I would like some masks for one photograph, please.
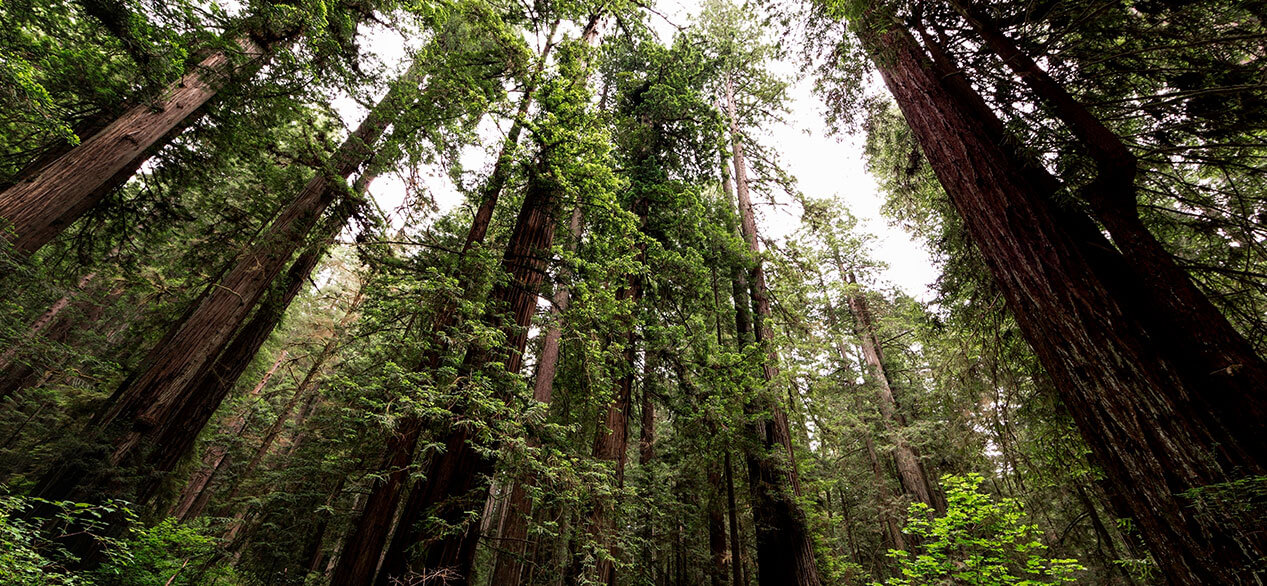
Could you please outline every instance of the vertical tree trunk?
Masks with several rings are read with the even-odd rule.
[[[749,454],[748,463],[758,547],[759,578],[762,585],[793,584],[800,586],[817,586],[820,582],[813,546],[804,513],[794,499],[800,495],[799,481],[786,413],[775,402],[767,398],[761,407],[771,415],[757,424],[758,447],[765,453]],[[748,191],[747,171],[735,108],[732,79],[727,81],[727,97],[735,173],[735,184],[742,230],[754,257],[760,253],[754,213]],[[769,324],[770,308],[762,263],[758,256],[750,273],[750,290],[756,318],[754,330],[756,343],[768,352],[761,365],[767,385],[778,376],[777,355],[771,345],[772,331]]]
[[[427,512],[442,504],[436,514],[447,523],[466,527],[460,535],[441,536],[429,540],[423,558],[423,567],[430,571],[442,570],[453,573],[452,584],[465,584],[469,578],[478,539],[478,523],[464,523],[464,512],[471,503],[483,503],[487,496],[487,485],[481,486],[481,477],[491,474],[494,461],[476,451],[469,427],[462,427],[450,431],[443,451],[430,459],[423,477],[412,490],[401,517],[399,527],[388,546],[377,583],[386,585],[391,579],[407,576],[410,567],[408,549],[422,539],[416,524]],[[464,378],[494,360],[501,361],[507,373],[518,373],[531,319],[555,232],[554,211],[557,197],[553,186],[542,184],[543,178],[532,176],[503,258],[502,267],[511,277],[509,282],[496,284],[490,296],[491,306],[508,309],[512,323],[505,332],[506,346],[499,351],[470,348],[459,370],[459,378]],[[500,323],[490,314],[490,323]]]
[[[727,550],[727,541],[722,490],[722,473],[716,468],[710,468],[708,476],[708,482],[710,493],[707,508],[707,523],[710,554],[710,583],[714,586],[721,586],[728,583],[727,566],[727,559],[730,554]]]
[[[36,251],[91,208],[114,188],[126,181],[147,157],[179,128],[199,113],[234,71],[234,56],[225,51],[218,51],[205,59],[192,71],[170,86],[157,104],[137,104],[105,127],[26,178],[0,192],[0,221],[11,234],[5,238],[18,255],[28,255]],[[244,36],[237,42],[249,65],[257,63],[267,50]]]
[[[1219,487],[1267,473],[1262,455],[1267,448],[1258,362],[1235,362],[1239,353],[1229,353],[1222,369],[1198,369],[1207,354],[1193,348],[1206,343],[1218,348],[1218,340],[1202,338],[1203,330],[1184,331],[1179,320],[1159,320],[1155,295],[1143,290],[1154,277],[1142,275],[1111,246],[1086,217],[1054,205],[1052,196],[1057,183],[1036,164],[1003,147],[1010,142],[995,132],[1001,126],[958,81],[941,76],[913,38],[905,30],[888,28],[873,11],[858,36],[870,53],[997,282],[1024,335],[1051,376],[1097,460],[1126,499],[1161,568],[1173,584],[1235,583],[1251,579],[1267,552],[1267,536],[1262,518],[1235,515],[1234,506],[1214,505],[1221,499],[1244,499],[1236,494],[1220,494]],[[1243,407],[1238,415],[1227,413],[1228,404]],[[1187,358],[1174,355],[1193,349]]]
[[[894,445],[893,452],[903,489],[918,501],[929,505],[939,514],[945,514],[946,504],[941,498],[935,482],[930,479],[915,448],[910,446],[903,434],[906,423],[905,418],[898,410],[898,405],[883,362],[883,350],[875,333],[875,326],[863,292],[851,288],[847,300],[853,314],[864,357],[875,385],[883,424]],[[838,256],[836,261],[842,277],[846,276],[842,262]],[[856,286],[856,279],[851,272],[846,275],[851,286]]]
[[[499,357],[506,373],[517,374],[520,368],[528,331],[555,231],[556,186],[547,184],[551,170],[547,168],[550,146],[542,145],[537,168],[530,169],[526,192],[503,258],[502,267],[511,277],[509,284],[497,283],[490,294],[491,306],[508,308],[511,320],[504,348],[495,353],[476,348],[469,349],[459,370],[459,378],[464,378]],[[417,482],[402,512],[400,527],[388,545],[375,583],[381,585],[410,571],[409,548],[420,540],[416,525],[425,513],[443,504],[435,513],[449,525],[460,526],[465,504],[487,500],[488,488],[481,477],[491,475],[495,462],[477,452],[471,444],[470,430],[464,427],[450,432],[443,452],[430,460],[424,480]],[[469,522],[464,534],[445,536],[428,542],[422,557],[422,568],[452,573],[451,583],[460,586],[469,581],[479,539],[478,524]],[[581,35],[581,42],[588,45],[595,40],[602,10],[591,16]]]
[[[388,537],[392,516],[396,513],[424,423],[419,417],[407,417],[389,437],[380,469],[387,473],[384,480],[374,485],[359,518],[355,521],[351,535],[345,542],[333,574],[334,583],[362,584],[372,582]],[[459,289],[466,291],[470,276],[461,264],[471,248],[482,243],[491,224],[494,210],[510,174],[523,125],[523,119],[527,115],[536,83],[534,78],[521,99],[517,113],[488,180],[481,191],[480,202],[458,259]],[[430,333],[437,335],[455,324],[456,316],[453,301],[443,301]],[[435,369],[443,358],[445,347],[439,342],[419,363],[419,368]],[[544,49],[537,71],[538,76],[552,45],[554,27]]]
[[[730,451],[726,450],[724,461],[724,468],[726,488],[730,545],[730,558],[733,586],[747,586],[747,580],[745,576],[743,560],[744,559],[737,504],[735,493]]]
[[[528,543],[528,522],[533,509],[528,497],[528,490],[536,480],[530,475],[512,482],[498,536],[499,546],[490,583],[502,586],[517,586],[523,579],[524,557]],[[562,325],[570,300],[568,282],[570,272],[565,266],[560,268],[560,279],[552,298],[551,321],[543,342],[534,383],[534,401],[547,404],[552,401],[553,385],[559,359]],[[571,241],[567,245],[570,251],[575,249],[582,233],[582,207],[578,204],[572,214],[570,224]],[[529,438],[529,447],[536,447],[538,443],[535,439]]]

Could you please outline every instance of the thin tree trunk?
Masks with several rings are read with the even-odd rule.
[[[847,300],[854,318],[864,357],[871,373],[876,389],[883,425],[893,444],[893,453],[903,489],[917,500],[930,506],[939,514],[945,514],[946,506],[935,483],[931,481],[915,448],[910,446],[903,434],[906,423],[904,416],[898,410],[898,405],[892,389],[891,383],[883,363],[883,351],[875,332],[875,326],[863,292],[850,288]],[[837,256],[836,261],[842,277],[846,276],[842,260]],[[857,287],[856,279],[851,272],[846,275],[851,286]]]
[[[245,480],[249,479],[277,440],[295,408],[301,400],[305,399],[315,387],[317,378],[327,362],[335,353],[343,335],[354,318],[363,298],[364,290],[363,285],[353,297],[346,312],[334,329],[326,343],[314,359],[304,377],[293,392],[262,439],[251,459],[239,474],[233,487],[225,498],[225,502],[232,502],[241,488]]]
[[[890,547],[901,550],[906,550],[907,546],[900,530],[900,522],[891,509],[892,496],[882,470],[881,464],[874,446],[871,429],[867,428],[862,434],[866,453],[873,472],[877,493],[877,507],[881,517],[883,532]],[[829,328],[834,332],[840,332],[840,324],[836,309],[829,296],[825,301]],[[851,363],[844,340],[837,333],[834,337],[834,343],[842,365]],[[860,399],[856,401],[856,409],[860,414],[865,412]],[[820,272],[820,288],[826,291],[826,285]],[[872,338],[868,342],[878,349],[878,342]],[[838,269],[843,269],[843,264],[837,259]],[[882,408],[882,416],[889,417],[892,413],[884,413]],[[880,374],[883,375],[882,362]],[[883,384],[888,384],[886,378]],[[865,311],[865,307],[859,308]],[[868,314],[868,325],[870,319]],[[878,352],[876,356],[879,361]]]
[[[173,132],[201,112],[204,105],[217,94],[226,79],[234,74],[235,56],[225,51],[218,51],[205,59],[192,71],[167,88],[159,102],[139,104],[131,108],[105,127],[43,167],[37,172],[0,192],[0,223],[6,224],[12,235],[6,238],[18,255],[31,255],[91,208],[114,188],[126,181],[152,152],[173,136]],[[249,66],[257,63],[267,50],[244,36],[237,43]]]
[[[801,493],[786,413],[773,401],[766,398],[761,406],[771,414],[766,420],[757,422],[758,449],[765,453],[749,454],[748,463],[758,547],[759,580],[763,586],[792,583],[801,586],[816,586],[821,583],[805,515],[795,500]],[[778,376],[777,355],[772,345],[772,331],[769,325],[770,308],[751,200],[749,196],[746,166],[733,95],[733,80],[727,80],[727,98],[735,174],[735,186],[743,234],[755,259],[751,274],[750,290],[756,318],[754,326],[755,342],[768,352],[761,366],[767,386]]]
[[[66,293],[55,302],[33,322],[22,339],[11,344],[0,357],[0,371],[7,369],[12,363],[14,357],[20,348],[32,340],[57,317],[60,312],[69,305],[74,296],[80,295],[97,274],[95,270],[82,276],[79,280],[74,291]]]
[[[874,60],[998,284],[1021,329],[1042,362],[1102,468],[1124,496],[1160,566],[1173,584],[1235,583],[1251,579],[1267,552],[1264,519],[1230,513],[1236,507],[1214,504],[1223,497],[1211,489],[1267,473],[1261,370],[1259,360],[1238,362],[1241,352],[1229,352],[1223,368],[1206,369],[1207,349],[1225,347],[1219,337],[1203,338],[1204,330],[1180,327],[1184,320],[1161,315],[1156,293],[1145,290],[1156,277],[1143,275],[1109,244],[1089,219],[1053,203],[1054,190],[1060,185],[1035,162],[1007,149],[1011,141],[997,132],[1002,126],[958,76],[945,77],[906,31],[888,27],[871,11],[859,37]]]
[[[214,477],[224,464],[228,456],[228,445],[215,443],[207,447],[200,467],[186,484],[178,500],[168,514],[184,522],[200,514],[202,506],[195,506],[200,501],[205,505],[206,499],[202,496],[207,492]],[[248,395],[248,402],[259,395],[288,356],[288,351],[283,350],[278,356],[275,361]],[[246,422],[245,410],[226,420],[222,426],[221,435],[228,437],[237,437],[245,430]]]

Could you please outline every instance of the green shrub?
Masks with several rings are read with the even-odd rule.
[[[1020,503],[1008,497],[997,501],[979,488],[984,480],[979,474],[963,476],[946,475],[940,478],[947,494],[948,506],[945,516],[935,517],[931,508],[923,503],[912,504],[906,531],[917,545],[910,551],[890,550],[889,555],[898,560],[901,576],[885,580],[884,586],[921,586],[947,584],[982,586],[1032,586],[1072,582],[1074,572],[1085,569],[1074,559],[1050,559],[1045,556],[1047,547],[1039,541],[1037,525],[1024,523]]]

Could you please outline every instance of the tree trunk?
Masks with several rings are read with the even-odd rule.
[[[387,549],[377,583],[386,585],[390,579],[405,577],[410,569],[408,549],[422,539],[416,523],[440,504],[435,514],[449,524],[466,527],[459,535],[435,536],[426,545],[422,566],[428,571],[442,571],[452,575],[450,584],[464,584],[469,579],[478,538],[478,523],[464,523],[465,512],[469,506],[480,506],[486,501],[488,488],[480,477],[491,475],[494,461],[475,450],[469,427],[460,427],[449,432],[444,450],[430,459],[423,478],[417,482],[405,506],[398,529]],[[528,331],[555,232],[554,211],[557,198],[554,187],[542,184],[543,178],[535,176],[531,178],[502,262],[502,269],[511,275],[509,283],[498,282],[491,293],[490,305],[508,310],[512,324],[505,330],[506,346],[499,351],[470,348],[458,372],[462,380],[492,361],[501,361],[507,373],[519,372]],[[490,314],[490,323],[501,323]]]
[[[776,401],[766,398],[758,410],[769,411],[770,417],[756,423],[759,453],[748,454],[748,464],[757,537],[759,578],[762,585],[793,584],[800,586],[817,586],[820,582],[813,546],[804,513],[795,500],[801,494],[787,417]],[[768,351],[762,363],[764,379],[768,386],[778,376],[777,355],[772,345],[772,331],[769,324],[770,309],[752,205],[748,190],[747,171],[735,108],[732,79],[727,82],[727,98],[735,174],[735,184],[742,230],[755,263],[750,273],[750,291],[756,319],[754,325],[755,343]]]
[[[743,560],[744,559],[737,504],[734,487],[733,472],[731,461],[730,451],[727,450],[724,457],[726,492],[727,498],[730,547],[730,559],[733,583],[734,586],[747,586],[747,580],[745,576]]]
[[[32,323],[25,336],[11,344],[0,357],[0,371],[6,370],[12,363],[15,356],[20,348],[31,341],[57,317],[59,313],[69,305],[74,297],[82,293],[85,289],[98,274],[95,270],[82,276],[79,280],[74,291],[66,293],[56,301]],[[0,399],[6,395],[0,394]],[[0,393],[4,390],[0,389]]]
[[[881,515],[883,532],[889,546],[894,549],[906,550],[907,546],[900,529],[900,522],[891,509],[892,497],[875,448],[871,429],[867,428],[862,434],[866,454],[873,473],[877,495],[877,509]],[[826,310],[829,328],[836,332],[840,332],[840,325],[835,306],[829,296],[826,300]],[[833,340],[842,366],[851,363],[843,338],[836,334]],[[873,337],[864,341],[864,344],[870,344],[875,352],[877,362],[880,366],[879,375],[884,376],[878,343]],[[859,398],[856,403],[856,409],[860,415],[865,412]],[[869,313],[865,313],[866,307],[863,305],[858,308],[867,315],[867,325],[871,325]],[[843,263],[837,258],[837,266],[844,277]],[[820,287],[826,291],[826,284],[819,273]],[[882,416],[889,417],[891,413],[887,414],[883,412],[883,389],[881,390]],[[887,378],[883,378],[883,383],[887,388]],[[895,406],[890,405],[890,410],[895,410]],[[850,295],[851,306],[854,297]]]
[[[1037,163],[1005,149],[1006,137],[996,134],[1001,124],[957,78],[942,76],[906,30],[863,25],[859,37],[874,60],[1002,292],[1021,329],[1045,367],[1100,464],[1127,501],[1161,568],[1173,584],[1236,583],[1251,579],[1267,552],[1267,536],[1261,516],[1233,514],[1236,507],[1215,502],[1242,496],[1220,492],[1219,487],[1264,474],[1265,432],[1257,362],[1239,362],[1235,352],[1221,368],[1197,368],[1209,354],[1195,349],[1204,343],[1219,347],[1219,338],[1202,338],[1203,330],[1184,331],[1179,320],[1158,320],[1156,295],[1145,290],[1154,277],[1143,275],[1108,243],[1088,218],[1052,203],[1056,183]],[[1236,416],[1227,411],[1228,404],[1244,407]],[[871,12],[866,16],[876,24],[880,18]]]
[[[347,328],[356,316],[356,312],[363,298],[364,287],[360,287],[353,297],[346,312],[332,332],[326,343],[314,359],[304,377],[293,392],[262,439],[251,459],[238,475],[233,487],[225,498],[225,503],[231,503],[241,488],[244,481],[250,478],[253,473],[271,449],[298,403],[307,397],[316,385],[317,378],[327,362],[334,354]]]
[[[894,445],[892,452],[896,462],[900,481],[905,492],[917,500],[930,506],[939,514],[945,514],[947,504],[941,498],[935,482],[931,481],[915,448],[910,446],[903,434],[906,423],[905,418],[898,410],[898,405],[883,362],[883,351],[875,332],[875,326],[863,291],[851,288],[847,300],[854,318],[863,353],[877,391],[878,402],[884,427]],[[842,277],[846,276],[842,262],[838,256],[836,261]],[[846,275],[850,285],[856,287],[856,279],[851,272]]]
[[[535,478],[531,475],[513,481],[506,504],[498,537],[499,543],[491,583],[501,586],[517,586],[523,580],[524,558],[528,542],[528,524],[532,510],[532,504],[528,498],[528,488],[535,484]],[[534,401],[547,404],[552,401],[553,385],[560,353],[562,322],[571,299],[567,281],[570,275],[566,265],[560,268],[560,279],[552,298],[551,321],[543,342],[534,383]],[[568,249],[574,251],[582,233],[582,208],[579,204],[573,211],[570,224],[572,239],[568,244]],[[527,444],[531,447],[537,447],[540,443],[530,437]]]
[[[13,234],[7,238],[16,254],[23,256],[32,254],[90,209],[113,189],[125,182],[154,151],[172,137],[178,129],[200,113],[204,105],[217,94],[225,79],[234,73],[234,56],[224,51],[218,51],[205,59],[192,71],[170,86],[158,103],[138,104],[128,110],[104,128],[44,166],[37,172],[0,192],[0,220]],[[259,62],[267,50],[244,36],[237,44],[250,65]]]
[[[710,583],[714,586],[721,586],[728,583],[727,562],[730,554],[727,550],[727,539],[725,523],[723,496],[721,491],[722,475],[718,469],[711,468],[708,475],[708,483],[710,490],[707,512],[707,523],[710,552]]]
[[[302,246],[326,209],[345,191],[341,182],[368,162],[375,152],[373,147],[402,106],[402,85],[393,88],[335,153],[329,167],[312,178],[252,247],[242,253],[218,285],[208,291],[194,308],[150,354],[143,372],[116,392],[113,402],[93,421],[94,432],[104,435],[113,445],[104,467],[134,463],[160,473],[168,471],[184,455],[209,417],[200,415],[214,410],[218,403],[198,394],[198,379],[206,370],[290,258]],[[59,466],[43,479],[36,493],[51,499],[66,499],[84,482],[66,466]],[[330,222],[331,230],[337,230],[353,209],[345,205]],[[143,503],[151,488],[143,485],[138,495]],[[403,83],[415,78],[412,67],[402,79]]]
[[[200,514],[201,507],[195,505],[200,501],[205,505],[206,499],[201,497],[206,493],[215,475],[222,467],[228,457],[228,446],[221,444],[211,444],[205,451],[201,468],[195,472],[182,491],[180,497],[167,515],[184,522]],[[248,403],[259,395],[288,356],[288,351],[282,351],[257,384],[248,395]],[[237,437],[245,430],[247,419],[245,414],[248,404],[243,411],[227,419],[222,427],[221,435],[228,437]]]
[[[405,417],[388,440],[380,469],[386,473],[386,478],[373,487],[359,518],[355,521],[351,536],[345,542],[333,574],[334,583],[363,584],[372,582],[387,539],[392,517],[396,513],[425,421],[418,417]],[[468,251],[483,241],[491,224],[493,212],[509,177],[523,126],[523,118],[527,115],[534,87],[531,83],[520,102],[519,109],[488,180],[481,191],[480,202],[458,259],[460,269],[456,272],[459,290],[467,290],[470,276],[461,266]],[[455,325],[456,317],[454,301],[442,301],[431,331],[434,336]],[[418,364],[420,369],[436,369],[443,358],[445,346],[439,341]],[[542,61],[552,45],[547,42]]]
[[[555,233],[556,186],[546,184],[550,169],[530,169],[526,192],[503,257],[502,267],[511,277],[509,284],[497,283],[489,298],[491,307],[507,307],[513,323],[506,333],[506,347],[496,353],[477,348],[469,349],[459,369],[460,380],[499,357],[507,372],[514,376],[520,369],[529,327]],[[449,432],[444,452],[431,459],[424,479],[416,483],[402,513],[400,527],[388,545],[376,584],[383,585],[393,578],[406,575],[410,572],[409,548],[421,539],[416,526],[423,514],[443,504],[436,514],[447,523],[460,526],[464,509],[471,502],[485,502],[489,488],[480,477],[491,476],[495,461],[479,454],[470,443],[469,428],[460,428]],[[478,523],[468,523],[464,534],[438,537],[426,544],[422,562],[425,569],[451,575],[450,583],[460,586],[469,581],[479,538]],[[602,10],[591,16],[581,35],[582,44],[590,44],[595,40]],[[542,145],[538,167],[544,166],[551,147]]]

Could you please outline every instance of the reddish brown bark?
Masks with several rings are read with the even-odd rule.
[[[411,416],[405,418],[389,438],[385,447],[383,463],[379,469],[386,473],[386,478],[373,487],[338,560],[333,576],[336,583],[367,583],[373,580],[403,491],[425,422],[419,417]],[[491,222],[493,212],[509,177],[522,128],[522,118],[527,112],[532,94],[529,90],[521,100],[518,116],[513,123],[491,174],[481,193],[481,202],[472,221],[458,260],[459,266],[471,248],[483,242]],[[457,317],[453,301],[442,301],[431,331],[436,335],[455,325]],[[442,341],[436,344],[419,363],[419,368],[433,370],[439,366],[446,348]],[[470,274],[460,268],[457,272],[460,290],[466,291]]]
[[[534,478],[530,475],[513,482],[506,501],[498,536],[499,546],[492,576],[492,583],[507,586],[518,586],[524,577],[524,562],[528,541],[528,525],[533,506],[528,497],[528,488],[535,484]],[[551,321],[543,341],[534,384],[534,401],[549,404],[552,400],[553,384],[559,359],[563,320],[570,301],[570,294],[567,282],[570,274],[566,266],[560,269],[560,280],[552,298]],[[574,250],[580,238],[582,229],[582,207],[578,205],[573,212],[570,224],[571,239],[568,243],[569,250]],[[535,447],[539,443],[530,437],[529,446]]]
[[[208,447],[204,454],[201,468],[195,472],[182,491],[179,498],[168,514],[183,522],[198,516],[207,501],[208,489],[217,472],[224,466],[229,456],[227,445],[215,443]],[[250,409],[249,402],[259,395],[287,357],[288,351],[282,351],[273,364],[265,373],[257,384],[247,396],[248,404],[243,411],[228,418],[222,426],[221,435],[228,437],[240,436],[246,427],[245,409]]]
[[[29,255],[37,250],[91,208],[103,197],[133,174],[148,155],[177,129],[200,111],[205,103],[216,95],[226,78],[233,74],[237,60],[227,51],[218,51],[205,59],[192,71],[170,86],[157,103],[140,104],[131,108],[105,127],[29,176],[0,192],[0,222],[13,233],[6,238],[18,255]],[[238,43],[248,65],[259,61],[266,49],[244,36]]]
[[[436,513],[447,522],[458,526],[463,510],[479,499],[487,500],[488,488],[481,478],[491,475],[494,462],[478,454],[470,444],[469,429],[461,428],[450,432],[444,452],[429,461],[424,479],[416,483],[402,511],[398,528],[386,550],[375,583],[381,585],[410,572],[410,548],[421,540],[417,524],[424,514],[443,502],[445,509]],[[509,285],[498,283],[490,294],[491,305],[508,307],[514,324],[506,336],[507,343],[502,354],[506,372],[517,373],[521,365],[529,324],[548,257],[547,252],[553,242],[555,195],[552,188],[542,184],[549,180],[537,169],[531,170],[526,193],[503,258],[502,267],[512,277]],[[457,584],[464,584],[470,575],[479,538],[478,525],[471,522],[464,534],[439,537],[426,544],[422,565],[426,570],[445,572]],[[459,379],[464,379],[496,357],[481,349],[470,349],[459,369]],[[595,13],[582,33],[582,41],[587,42],[594,36],[599,16]],[[382,547],[371,543],[360,555],[377,555]],[[529,91],[522,99],[521,110],[526,113],[526,105],[532,97]],[[397,487],[395,497],[386,496],[381,500],[395,503],[400,491]],[[381,514],[391,516],[393,509],[380,507]],[[544,146],[538,157],[548,157],[548,146]],[[538,75],[544,64],[544,57],[538,64]],[[491,202],[489,212],[482,217],[491,218]],[[413,445],[407,447],[412,457]],[[536,79],[529,85],[535,89]],[[546,51],[553,45],[547,42]]]
[[[898,405],[883,360],[883,350],[876,335],[874,322],[863,292],[851,290],[847,300],[853,314],[865,361],[872,375],[872,380],[875,386],[883,425],[893,444],[892,452],[897,465],[900,482],[905,492],[917,500],[930,506],[939,514],[944,514],[946,506],[935,483],[931,480],[917,451],[903,436],[903,430],[906,426],[906,419],[898,410]],[[856,279],[852,273],[848,273],[849,284],[856,287]],[[844,277],[843,262],[837,257],[836,262]]]
[[[728,583],[727,566],[730,554],[727,548],[727,539],[725,523],[723,495],[721,490],[722,486],[722,473],[715,467],[709,469],[708,482],[710,489],[709,499],[707,507],[707,524],[710,554],[710,581],[713,586],[721,586]]]
[[[387,549],[377,583],[386,585],[390,579],[406,576],[410,571],[408,550],[416,543],[425,542],[421,565],[424,571],[441,571],[451,576],[449,584],[465,584],[470,576],[479,535],[477,523],[465,523],[465,511],[485,505],[489,488],[482,478],[490,476],[495,462],[475,449],[469,428],[459,427],[449,432],[444,451],[430,458],[423,478],[414,487],[402,513],[400,524]],[[510,323],[505,331],[506,343],[502,348],[488,350],[475,348],[469,350],[459,371],[459,378],[465,379],[478,369],[494,361],[502,362],[507,373],[518,373],[530,323],[555,233],[554,214],[556,195],[553,186],[544,184],[548,180],[534,171],[503,257],[502,267],[510,276],[509,282],[499,282],[491,292],[490,302],[510,316]],[[417,522],[429,511],[450,525],[466,527],[461,534],[436,536],[424,541]]]
[[[1129,243],[1118,242],[1128,259],[1110,245],[1087,218],[1052,203],[1058,185],[1037,163],[1007,149],[1008,137],[997,134],[1001,125],[957,76],[943,77],[907,31],[879,26],[863,26],[859,37],[869,51],[997,283],[1024,334],[1045,367],[1100,464],[1124,496],[1158,562],[1173,584],[1236,583],[1251,576],[1267,553],[1267,536],[1262,519],[1227,514],[1228,507],[1202,505],[1193,496],[1223,484],[1264,474],[1267,443],[1263,417],[1261,360],[1250,361],[1213,328],[1197,327],[1166,312],[1169,302],[1158,302],[1183,286],[1171,283],[1158,290],[1151,285],[1170,276],[1140,274],[1155,258],[1141,262]],[[1211,362],[1211,349],[1230,347],[1221,364]]]
[[[757,422],[752,430],[761,453],[748,453],[748,465],[757,539],[759,580],[762,585],[793,584],[800,586],[816,586],[821,583],[806,519],[795,499],[801,494],[788,421],[785,412],[773,399],[759,399],[758,411],[768,412],[769,416]],[[771,344],[773,333],[769,324],[770,308],[752,204],[749,194],[742,139],[735,110],[732,80],[728,80],[727,96],[737,200],[742,232],[755,259],[750,274],[750,291],[755,318],[754,325],[755,343],[768,351],[761,367],[767,385],[778,376],[777,355]]]
[[[250,248],[242,252],[218,284],[206,291],[188,314],[167,335],[151,353],[141,374],[121,387],[93,424],[94,430],[113,445],[104,467],[134,464],[156,472],[167,472],[184,455],[222,398],[198,394],[206,381],[201,379],[210,369],[236,329],[260,300],[283,267],[308,238],[325,210],[345,192],[341,181],[368,163],[374,153],[373,144],[379,140],[393,115],[402,105],[401,86],[393,88],[335,153],[328,168],[311,179]],[[82,474],[72,466],[56,466],[41,482],[36,494],[55,499],[68,498],[83,482],[94,483],[93,474]],[[152,495],[154,475],[148,475],[148,479],[133,497],[142,503]],[[345,205],[328,225],[337,230],[353,208]],[[243,338],[240,351],[246,353],[254,342]],[[413,80],[412,69],[403,79]]]
[[[730,562],[733,582],[734,586],[747,586],[747,581],[745,575],[743,562],[744,558],[740,524],[739,526],[738,510],[734,487],[733,471],[729,449],[725,454],[724,463],[730,545]]]

